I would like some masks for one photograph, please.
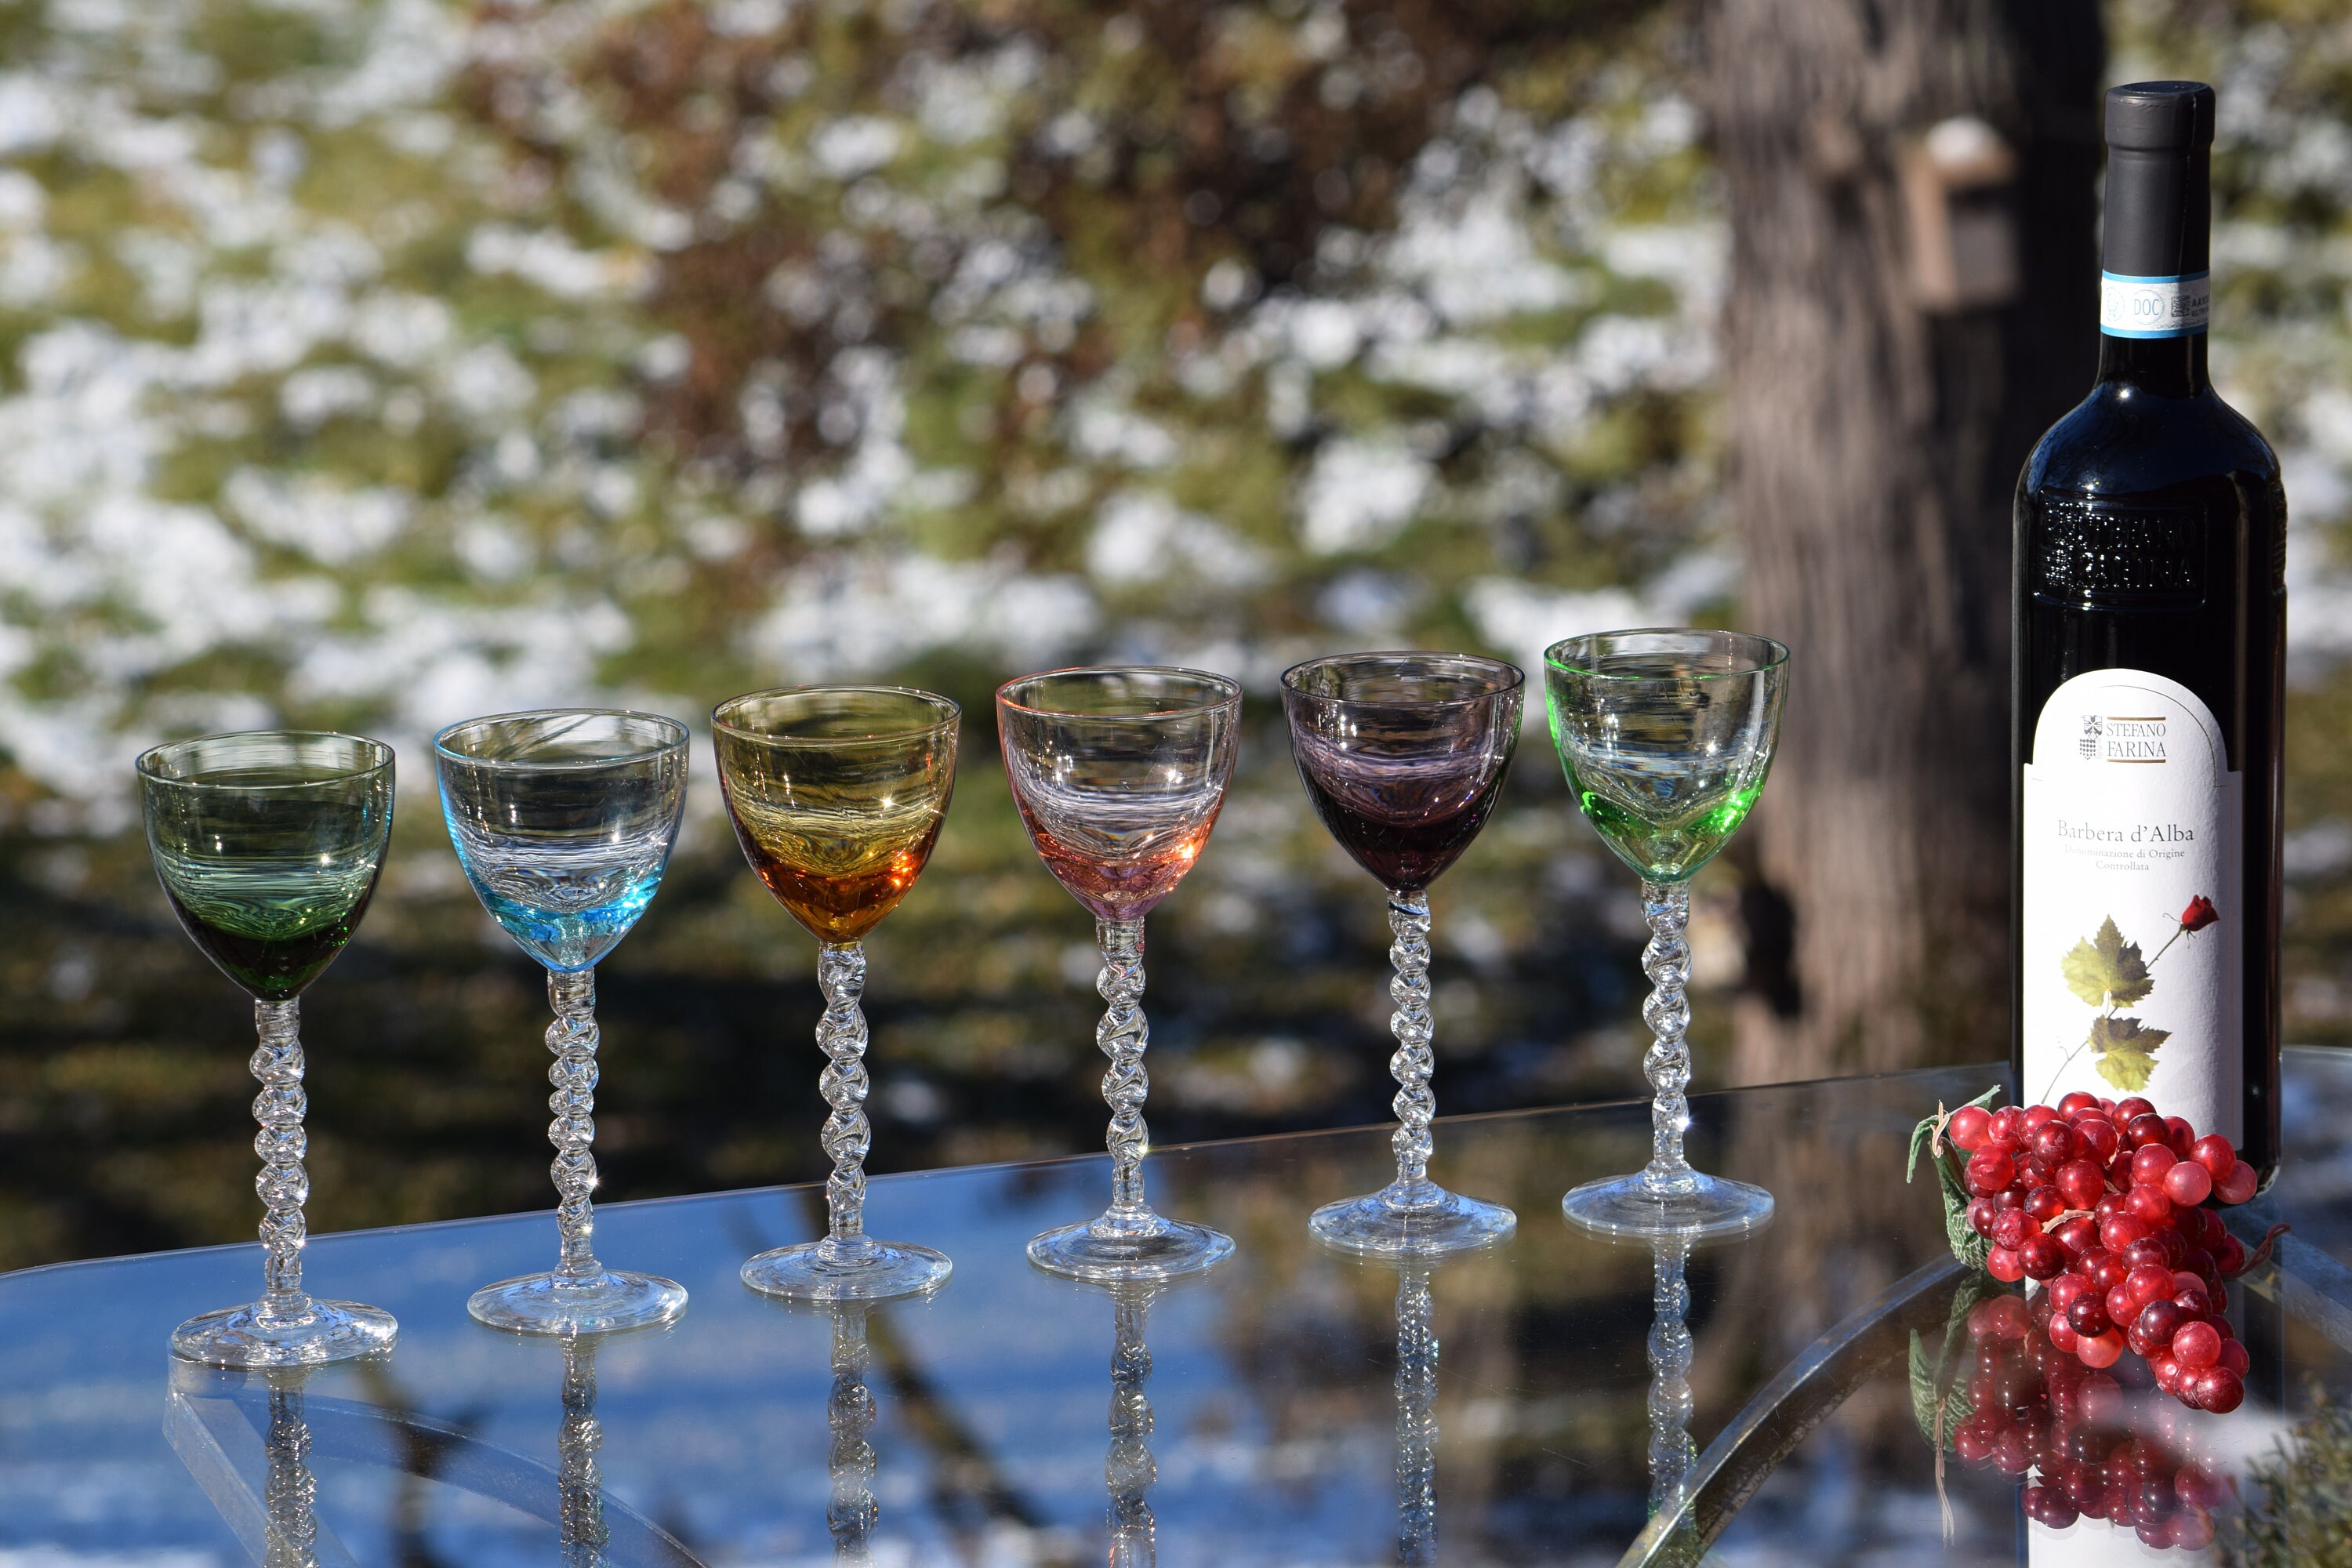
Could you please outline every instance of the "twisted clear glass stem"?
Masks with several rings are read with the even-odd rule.
[[[1689,1299],[1685,1269],[1692,1244],[1689,1237],[1663,1236],[1654,1239],[1654,1321],[1647,1345],[1652,1381],[1648,1402],[1649,1438],[1648,1457],[1652,1478],[1652,1513],[1666,1512],[1680,1505],[1695,1451],[1687,1428],[1695,1406],[1689,1376],[1694,1356],[1693,1339],[1686,1323]]]
[[[827,1459],[831,1490],[826,1520],[835,1542],[835,1563],[844,1568],[865,1568],[871,1563],[870,1538],[878,1519],[878,1506],[871,1489],[877,1458],[867,1436],[876,1420],[875,1402],[865,1380],[870,1359],[864,1307],[840,1308],[834,1311],[831,1363],[833,1380],[827,1412],[831,1438]]]
[[[316,1568],[316,1483],[308,1461],[312,1441],[306,1419],[303,1394],[299,1386],[271,1388],[268,1398],[268,1422],[265,1438],[264,1508],[266,1520],[265,1568]]]
[[[1423,1566],[1436,1563],[1435,1447],[1437,1429],[1435,1405],[1439,1346],[1435,1334],[1429,1268],[1409,1267],[1401,1270],[1396,1302],[1398,1363],[1395,1380],[1398,1511],[1398,1563]]]
[[[557,1153],[550,1170],[559,1194],[560,1261],[555,1273],[561,1283],[578,1284],[597,1279],[603,1271],[591,1248],[593,1220],[592,1196],[599,1179],[593,1153],[594,1091],[599,1079],[596,1055],[600,1036],[594,1015],[593,969],[570,973],[549,972],[547,991],[555,1017],[544,1035],[551,1055],[549,1138]]]
[[[1108,1447],[1105,1474],[1110,1500],[1109,1519],[1111,1539],[1108,1559],[1110,1568],[1152,1568],[1156,1562],[1156,1520],[1147,1497],[1156,1479],[1156,1463],[1150,1447],[1155,1418],[1145,1389],[1153,1365],[1145,1337],[1150,1295],[1147,1289],[1128,1289],[1117,1293]]]
[[[253,1147],[263,1163],[255,1185],[266,1210],[258,1233],[265,1248],[265,1291],[254,1316],[264,1325],[301,1321],[311,1315],[311,1302],[302,1288],[302,1254],[307,1234],[304,1208],[310,1184],[303,1162],[308,1144],[303,1121],[307,1108],[304,1054],[299,1037],[299,1003],[291,999],[254,1004],[257,1045],[248,1065],[261,1087],[252,1107],[259,1129]]]
[[[1388,895],[1389,921],[1394,940],[1389,952],[1393,973],[1389,990],[1395,1005],[1390,1023],[1397,1046],[1389,1065],[1400,1089],[1391,1104],[1400,1124],[1391,1138],[1398,1174],[1389,1194],[1392,1202],[1407,1206],[1435,1200],[1441,1194],[1426,1177],[1433,1144],[1430,1128],[1434,1113],[1434,1097],[1429,1086],[1433,1068],[1433,1022],[1430,1006],[1430,907],[1426,890],[1393,890]]]
[[[862,1226],[866,1184],[863,1164],[871,1145],[871,1126],[863,1108],[869,1092],[869,1080],[864,1061],[869,1032],[860,1006],[867,966],[861,943],[824,944],[820,953],[819,983],[827,1005],[817,1028],[817,1042],[829,1060],[820,1078],[821,1091],[830,1109],[820,1141],[834,1166],[825,1184],[830,1232],[819,1249],[828,1260],[852,1261],[874,1249]]]
[[[562,1422],[559,1436],[559,1543],[564,1568],[602,1568],[609,1530],[603,1515],[599,1456],[602,1440],[601,1424],[597,1416],[596,1344],[594,1338],[573,1334],[563,1337],[564,1372],[562,1393]]]
[[[1139,1005],[1145,987],[1143,920],[1097,921],[1097,942],[1102,963],[1096,988],[1108,1005],[1097,1031],[1097,1044],[1111,1064],[1101,1083],[1104,1098],[1113,1113],[1106,1135],[1113,1163],[1114,1189],[1110,1209],[1096,1225],[1115,1229],[1153,1223],[1146,1201],[1142,1163],[1149,1145],[1149,1131],[1141,1114],[1150,1085],[1143,1060],[1149,1039],[1148,1025]]]
[[[1652,935],[1643,953],[1643,967],[1654,988],[1643,1007],[1643,1019],[1654,1037],[1643,1064],[1653,1090],[1654,1156],[1640,1178],[1643,1190],[1653,1194],[1684,1194],[1696,1189],[1697,1178],[1684,1153],[1684,1138],[1690,1122],[1686,1089],[1692,1073],[1685,1036],[1691,1014],[1685,992],[1690,971],[1690,953],[1685,936],[1690,905],[1687,884],[1643,881],[1643,912]]]

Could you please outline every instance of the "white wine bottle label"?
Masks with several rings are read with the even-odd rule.
[[[2172,338],[2207,332],[2210,311],[2210,284],[2209,272],[2167,277],[2138,277],[2102,271],[2100,331],[2106,335],[2137,339]]]
[[[2161,676],[2118,668],[2084,673],[2058,687],[2042,708],[2022,782],[2021,998],[2025,1103],[2053,1103],[2075,1089],[2115,1100],[2137,1095],[2199,1128],[2242,1140],[2243,909],[2240,775],[2229,770],[2223,735],[2209,710],[2189,689]]]

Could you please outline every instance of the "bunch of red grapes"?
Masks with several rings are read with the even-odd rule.
[[[2091,1369],[2039,1333],[2023,1300],[2003,1295],[1979,1303],[1967,1321],[1972,1349],[1966,1386],[1972,1412],[1953,1429],[1951,1443],[1961,1462],[2017,1476],[2039,1472],[2022,1494],[2026,1514],[2052,1529],[2064,1529],[2084,1517],[2134,1531],[2151,1548],[2201,1549],[2214,1539],[2213,1510],[2232,1500],[2235,1487],[2226,1473],[2190,1459],[2179,1434],[2137,1429],[2158,1423],[2127,1421],[2128,1401],[2113,1375]]]
[[[2208,1202],[2236,1205],[2254,1195],[2258,1174],[2219,1133],[2200,1136],[2185,1119],[2162,1117],[2142,1098],[2114,1102],[2074,1092],[2055,1107],[1963,1108],[1949,1119],[1948,1136],[1968,1157],[1964,1174],[1970,1225],[1991,1244],[1985,1267],[1999,1279],[2044,1282],[2032,1315],[2051,1343],[2094,1370],[2112,1366],[2126,1349],[2147,1361],[2158,1387],[2192,1407],[2224,1414],[2241,1405],[2248,1357],[2224,1316],[2225,1280],[2249,1267],[2249,1255]]]

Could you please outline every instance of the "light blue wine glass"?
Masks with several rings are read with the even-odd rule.
[[[467,1303],[473,1318],[493,1327],[556,1336],[666,1323],[685,1310],[687,1291],[667,1278],[605,1268],[593,1254],[593,1091],[598,1080],[593,968],[631,929],[658,888],[679,826],[686,784],[688,731],[670,718],[616,710],[571,709],[467,720],[439,733],[436,751],[444,814],[460,861],[483,906],[546,971],[554,1020],[549,1029],[552,1174],[559,1194],[560,1261],[553,1271],[503,1281],[476,1291]]]

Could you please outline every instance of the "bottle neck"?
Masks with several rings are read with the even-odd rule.
[[[2178,397],[2198,396],[2210,390],[2207,333],[2200,331],[2179,337],[2149,339],[2125,338],[2102,332],[2097,378],[2101,384],[2116,383],[2156,395]]]

